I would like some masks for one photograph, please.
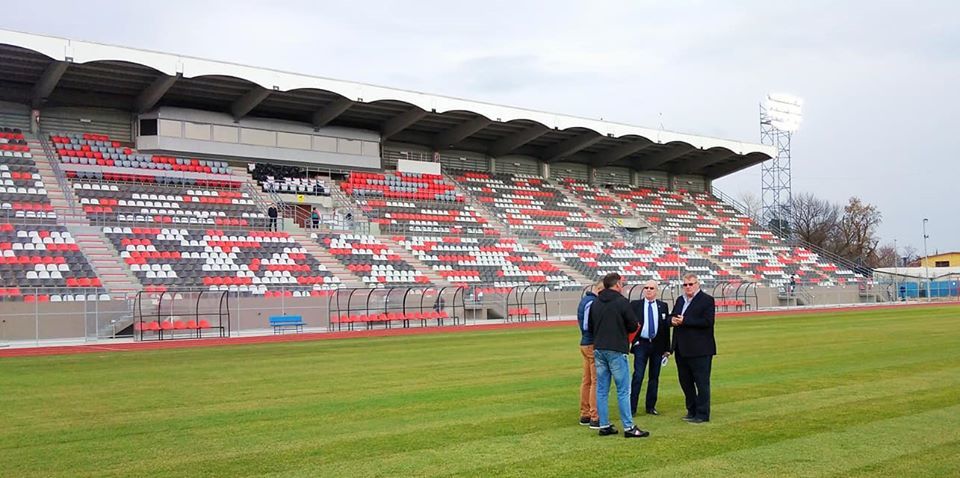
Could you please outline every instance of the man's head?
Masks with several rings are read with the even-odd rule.
[[[619,273],[610,273],[605,276],[602,281],[604,289],[614,290],[618,292],[622,292],[623,286],[623,280]]]
[[[646,300],[651,301],[655,300],[657,296],[658,290],[658,282],[651,280],[645,283],[643,287],[643,295]]]
[[[700,290],[700,286],[698,278],[696,274],[688,273],[683,276],[683,281],[682,285],[684,296],[685,294],[688,298],[692,298]]]
[[[595,294],[597,294],[604,289],[604,282],[601,280],[594,282],[591,287],[591,291]]]

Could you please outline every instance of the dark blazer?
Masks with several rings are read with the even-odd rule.
[[[683,296],[677,298],[671,315],[684,315],[684,321],[680,326],[674,327],[673,336],[673,352],[682,357],[712,356],[717,354],[714,334],[715,312],[715,299],[701,290],[693,298],[685,313],[682,313],[684,302]]]
[[[658,299],[656,301],[659,314],[657,328],[657,334],[653,340],[653,354],[660,355],[669,350],[670,346],[670,331],[671,323],[669,317],[669,313],[668,304]],[[646,303],[645,299],[631,301],[631,305],[640,325],[631,347],[637,345],[641,338],[640,334],[647,324],[644,318]]]

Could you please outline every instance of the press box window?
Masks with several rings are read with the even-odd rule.
[[[158,132],[158,123],[157,119],[141,119],[139,122],[139,136],[157,136]]]

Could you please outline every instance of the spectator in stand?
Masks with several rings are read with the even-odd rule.
[[[580,425],[588,426],[592,429],[599,429],[597,406],[597,375],[594,354],[594,340],[589,328],[589,317],[591,306],[597,295],[604,288],[601,280],[592,285],[589,291],[581,298],[577,313],[578,325],[581,334],[580,345],[583,367],[582,381],[580,391]]]
[[[272,231],[278,231],[277,226],[278,210],[275,204],[271,204],[268,209],[267,213],[269,220],[269,229]]]
[[[660,415],[655,408],[658,396],[659,377],[663,358],[670,356],[670,324],[668,304],[658,299],[658,282],[650,280],[645,283],[643,289],[643,299],[630,302],[634,313],[640,321],[640,329],[633,339],[631,351],[634,355],[634,369],[631,387],[631,409],[633,414],[637,415],[639,397],[646,368],[649,372],[645,402],[645,413],[652,415]]]
[[[673,339],[673,349],[678,372],[678,379],[684,394],[687,414],[683,419],[691,423],[702,423],[710,421],[710,379],[712,368],[712,357],[717,354],[714,334],[715,312],[715,299],[701,290],[698,278],[695,274],[685,274],[683,278],[683,295],[677,299],[673,310],[671,323],[674,328]]]
[[[589,318],[589,328],[594,338],[594,353],[597,372],[597,404],[600,436],[617,435],[617,430],[609,421],[608,399],[611,376],[616,383],[619,414],[624,427],[624,438],[647,437],[650,433],[635,427],[630,409],[630,369],[627,357],[629,342],[628,333],[638,330],[638,321],[628,301],[621,293],[625,282],[618,273],[609,273],[603,279],[604,288],[592,303]]]
[[[312,227],[313,229],[317,229],[319,228],[320,218],[320,214],[316,207],[313,207],[311,213],[311,219]]]

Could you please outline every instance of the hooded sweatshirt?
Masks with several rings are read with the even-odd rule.
[[[639,325],[638,321],[627,299],[618,292],[611,289],[605,289],[599,293],[597,298],[592,304],[590,310],[589,327],[594,339],[594,346],[596,350],[607,350],[619,352],[625,354],[629,352],[629,333],[636,331]]]

